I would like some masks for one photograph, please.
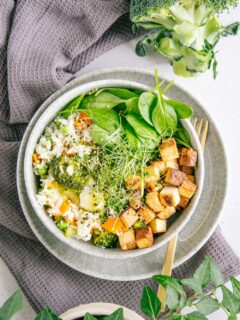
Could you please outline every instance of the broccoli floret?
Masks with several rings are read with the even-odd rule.
[[[152,47],[158,52],[166,56],[173,67],[176,74],[186,77],[192,77],[204,72],[212,67],[215,73],[216,64],[215,55],[215,47],[222,36],[234,35],[238,33],[240,23],[235,23],[227,27],[222,26],[217,16],[221,12],[231,7],[236,6],[238,0],[131,0],[130,15],[131,19],[137,26],[141,26],[147,29],[153,30],[139,42],[136,47],[136,53],[141,56],[145,55],[148,46]]]
[[[66,187],[74,190],[80,192],[84,186],[86,182],[88,176],[88,172],[82,167],[78,156],[76,155],[72,157],[69,157],[65,155],[58,157],[56,157],[51,161],[50,166],[50,171],[52,174],[55,180],[60,184]]]
[[[112,248],[116,247],[118,240],[118,236],[107,231],[100,231],[94,228],[93,237],[92,237],[94,245],[105,248]]]
[[[133,228],[136,229],[141,229],[146,227],[146,223],[145,222],[141,220],[137,220],[133,225]]]

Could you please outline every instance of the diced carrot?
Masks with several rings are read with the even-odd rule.
[[[88,125],[92,124],[92,120],[90,116],[84,112],[81,112],[79,116],[79,119],[83,120],[87,125]]]
[[[66,202],[64,200],[59,208],[60,211],[63,215],[70,207],[70,205]]]
[[[33,160],[34,164],[39,164],[40,162],[39,156],[35,153],[34,153],[32,157],[33,157]]]
[[[112,233],[117,234],[128,230],[126,226],[122,223],[120,219],[115,219],[112,217],[110,217],[103,225],[102,223],[102,228]]]
[[[74,216],[71,220],[67,214],[66,216],[64,216],[65,219],[67,223],[71,224],[72,225],[77,225],[77,223],[75,218]]]

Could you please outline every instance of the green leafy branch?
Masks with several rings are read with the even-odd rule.
[[[164,319],[175,320],[206,320],[208,315],[209,315],[220,309],[224,311],[228,320],[235,320],[240,312],[240,282],[234,277],[230,277],[232,285],[232,291],[225,286],[223,277],[215,262],[210,257],[206,257],[194,273],[192,278],[184,279],[177,279],[173,277],[163,275],[159,275],[152,277],[155,281],[166,289],[166,304],[168,307],[168,311],[164,315]],[[161,303],[156,293],[149,287],[144,287],[141,300],[141,311],[152,320],[156,320],[160,315]],[[185,312],[185,307],[194,307],[196,311],[186,314]],[[220,290],[222,294],[222,300],[218,299],[217,294]],[[192,294],[189,298],[185,292],[190,290]]]

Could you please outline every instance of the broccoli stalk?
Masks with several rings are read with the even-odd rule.
[[[118,236],[114,234],[107,231],[102,231],[95,229],[94,230],[93,235],[92,237],[94,245],[104,248],[112,248],[116,247],[118,240]]]
[[[218,14],[227,9],[236,6],[238,0],[131,0],[130,13],[131,20],[138,26],[140,26],[150,31],[149,35],[145,36],[136,46],[136,53],[141,56],[145,55],[148,46],[152,47],[158,52],[168,58],[176,74],[186,77],[192,77],[204,72],[212,67],[216,76],[216,70],[215,47],[222,36],[235,35],[238,33],[240,23],[236,22],[226,27],[222,26],[218,18]]]

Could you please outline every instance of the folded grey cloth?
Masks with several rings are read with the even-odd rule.
[[[152,280],[130,282],[126,283],[99,280],[79,273],[66,266],[54,257],[37,241],[23,216],[17,195],[16,182],[16,163],[18,150],[21,139],[27,124],[41,103],[51,94],[72,78],[75,72],[99,55],[115,46],[132,38],[131,25],[128,19],[128,0],[122,0],[17,0],[0,0],[0,169],[0,254],[14,275],[33,307],[37,310],[48,305],[55,311],[59,313],[78,304],[96,301],[106,301],[121,304],[139,312],[139,301],[144,284],[150,284]],[[240,262],[222,236],[219,228],[207,243],[195,256],[175,270],[175,275],[179,277],[189,277],[205,255],[212,256],[216,260],[225,276],[238,274],[240,270]]]

